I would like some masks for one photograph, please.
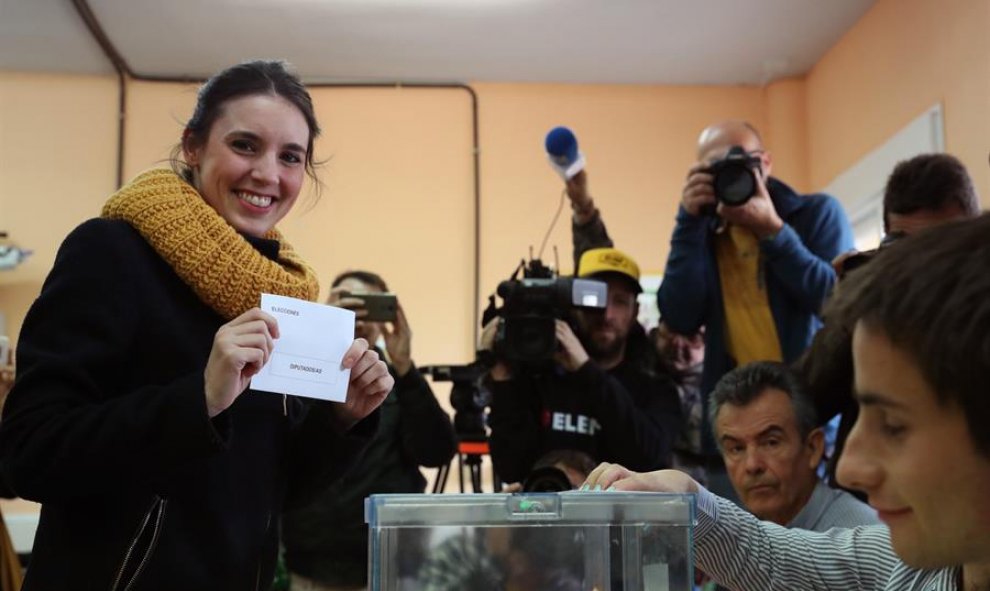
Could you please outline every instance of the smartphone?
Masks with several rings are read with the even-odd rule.
[[[367,311],[366,315],[359,318],[359,320],[375,322],[394,322],[397,318],[397,299],[395,295],[391,293],[363,293],[359,294],[350,294],[349,297],[360,299],[364,302],[363,308]]]

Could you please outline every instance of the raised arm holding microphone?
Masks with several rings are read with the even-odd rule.
[[[657,352],[660,372],[668,375],[676,385],[682,408],[682,424],[674,443],[672,459],[674,466],[688,470],[699,479],[706,482],[705,463],[701,449],[702,407],[699,389],[704,355],[704,326],[689,334],[675,333],[661,317],[658,327],[653,328],[650,335]],[[572,232],[574,268],[578,269],[581,256],[590,249],[612,247],[614,243],[607,231],[602,214],[588,190],[588,175],[583,155],[578,149],[575,135],[568,128],[556,127],[548,133],[545,144],[551,163],[564,180],[566,193],[572,209]]]

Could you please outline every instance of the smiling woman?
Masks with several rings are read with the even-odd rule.
[[[18,496],[42,503],[40,524],[24,589],[71,588],[86,580],[89,586],[111,589],[262,589],[271,582],[278,545],[279,516],[286,503],[299,502],[336,479],[376,431],[377,416],[365,421],[393,387],[393,377],[364,340],[355,340],[343,358],[351,378],[345,403],[311,402],[250,390],[250,380],[270,359],[279,328],[275,318],[257,308],[262,292],[314,300],[319,291],[314,273],[274,228],[295,204],[306,171],[312,172],[313,137],[319,133],[308,92],[281,62],[250,62],[225,70],[204,85],[179,147],[185,161],[139,175],[106,202],[102,218],[83,223],[64,240],[50,275],[24,322],[19,343],[19,373],[3,410],[0,444],[3,448],[3,475]]]
[[[302,184],[304,168],[308,153],[305,147],[309,133],[304,117],[290,102],[278,96],[252,95],[229,101],[205,140],[187,132],[184,138],[185,161],[191,166],[192,182],[208,204],[216,210],[239,232],[256,237],[262,237],[287,214],[294,204]]]

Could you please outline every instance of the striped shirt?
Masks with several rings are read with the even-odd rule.
[[[698,567],[721,584],[742,591],[805,590],[956,591],[961,569],[917,570],[901,562],[892,548],[887,527],[882,525],[862,526],[850,529],[837,528],[824,532],[785,528],[770,522],[762,522],[746,511],[702,488],[698,495],[695,549]]]

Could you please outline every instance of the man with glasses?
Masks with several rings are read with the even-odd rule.
[[[690,335],[705,325],[705,359],[701,390],[705,398],[719,378],[735,366],[757,361],[794,362],[808,345],[821,324],[818,312],[837,279],[830,261],[853,246],[851,227],[838,201],[825,194],[801,195],[771,175],[772,159],[755,127],[743,121],[729,120],[707,127],[699,137],[698,162],[688,171],[658,302],[663,319],[672,331]],[[754,193],[739,206],[717,201],[711,165],[725,158],[733,147],[741,148],[753,163]],[[709,459],[710,487],[722,494],[733,495],[708,425],[703,426],[703,454]]]

